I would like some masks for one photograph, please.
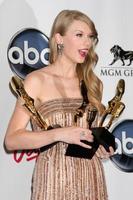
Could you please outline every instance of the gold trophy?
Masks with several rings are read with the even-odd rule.
[[[115,118],[118,118],[121,114],[125,108],[124,102],[123,104],[121,101],[121,99],[124,93],[125,89],[125,81],[122,79],[120,79],[117,85],[116,89],[116,93],[112,100],[111,99],[108,103],[108,107],[103,114],[103,115],[100,121],[99,125],[100,127],[104,125],[103,124],[105,120],[105,119],[109,114],[111,117],[109,121],[105,127],[108,129],[110,128]]]
[[[122,79],[121,78],[118,82],[116,89],[116,93],[112,100],[111,99],[108,103],[108,107],[105,110],[97,127],[91,127],[92,124],[95,119],[96,115],[97,115],[97,111],[94,107],[90,107],[90,108],[88,111],[88,115],[87,120],[89,127],[92,131],[92,133],[94,137],[94,142],[92,143],[87,142],[89,141],[82,140],[84,143],[92,146],[93,147],[89,150],[78,145],[74,145],[72,144],[68,145],[67,152],[66,150],[66,155],[71,156],[84,158],[91,159],[97,150],[99,146],[100,145],[104,146],[104,147],[108,152],[111,145],[115,151],[116,148],[115,143],[115,138],[114,136],[109,130],[114,120],[119,117],[125,108],[125,106],[123,102],[121,102],[121,99],[124,93],[125,89],[125,81]],[[75,118],[76,120],[76,122],[78,117],[82,117],[85,109],[85,106],[88,102],[87,96],[86,92],[84,93],[83,94],[83,98],[84,100],[82,106],[78,109]],[[108,122],[105,126],[104,123],[107,121],[105,120],[108,120]],[[84,91],[86,90],[84,84]],[[87,98],[87,102],[86,100]]]
[[[113,123],[115,119],[117,119],[121,114],[125,108],[125,106],[123,102],[121,102],[121,99],[124,93],[125,89],[125,81],[122,79],[121,78],[118,82],[116,89],[116,93],[114,97],[108,102],[108,106],[105,110],[105,111],[102,116],[100,121],[98,127],[96,127],[92,128],[92,132],[94,136],[94,142],[92,145],[92,150],[90,154],[92,156],[93,156],[100,144],[108,151],[109,151],[109,147],[112,146],[114,150],[116,150],[115,139],[114,135],[109,131],[109,129]],[[106,125],[103,124],[105,123]]]
[[[34,104],[34,99],[30,97],[27,93],[24,88],[23,81],[24,80],[22,80],[16,76],[13,76],[11,79],[10,84],[11,88],[15,94],[17,94],[18,98],[19,96],[23,103],[23,106],[28,110],[30,114],[32,119],[34,119],[36,123],[41,129],[42,130],[49,130],[54,128],[58,128],[62,126],[58,125],[48,126],[48,125],[43,118],[43,117],[40,113],[36,108]]]
[[[16,95],[21,99],[24,107],[29,111],[31,118],[32,119],[34,119],[36,123],[41,129],[42,130],[49,130],[55,128],[60,128],[61,126],[57,124],[58,125],[49,125],[49,127],[43,118],[43,117],[40,113],[36,108],[34,104],[34,99],[30,97],[27,93],[24,88],[23,81],[24,80],[22,80],[16,76],[14,76],[11,78],[10,85],[11,88],[15,94]],[[40,148],[40,152],[44,151],[48,149],[54,145],[56,144],[56,142],[51,144],[50,144]]]
[[[23,103],[23,106],[30,112],[31,116],[31,118],[33,118],[41,129],[46,130],[48,129],[48,127],[46,123],[41,115],[37,110],[35,107],[34,103],[34,99],[30,97],[27,93],[24,88],[23,81],[19,78],[17,76],[13,76],[10,82],[10,85],[12,89],[18,97],[20,97]]]

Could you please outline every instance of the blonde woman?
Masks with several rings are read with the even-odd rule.
[[[98,115],[102,114],[104,107],[101,102],[102,96],[102,83],[96,75],[93,70],[97,62],[98,58],[94,50],[98,40],[98,36],[93,22],[87,15],[79,11],[73,10],[62,10],[55,19],[51,32],[50,41],[50,62],[49,66],[43,68],[35,71],[28,75],[24,82],[24,87],[27,92],[35,101],[35,105],[49,125],[53,126],[58,124],[62,127],[44,131],[40,130],[33,121],[33,131],[27,130],[26,128],[30,118],[29,114],[21,104],[20,100],[17,101],[14,112],[9,123],[5,139],[5,144],[8,150],[25,149],[37,149],[51,144],[55,144],[41,152],[35,165],[33,176],[32,195],[31,200],[108,200],[101,158],[107,158],[113,154],[112,148],[110,148],[110,152],[106,152],[103,147],[99,147],[92,159],[87,159],[69,156],[64,155],[69,144],[75,144],[91,150],[91,145],[87,145],[81,141],[85,140],[92,143],[94,139],[91,131],[88,126],[85,113],[78,120],[75,125],[73,116],[77,108],[81,106],[83,99],[80,89],[80,81],[83,79],[86,85],[89,104],[93,105],[98,111]]]

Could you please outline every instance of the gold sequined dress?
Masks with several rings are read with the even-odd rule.
[[[31,200],[107,200],[107,194],[105,180],[103,171],[103,167],[100,159],[95,156],[91,159],[87,159],[65,156],[66,149],[68,144],[61,142],[57,143],[57,144],[45,151],[40,153],[34,168],[32,188],[32,195]],[[82,104],[82,99],[66,98],[64,99],[59,99],[51,100],[41,104],[38,109],[45,119],[49,125],[59,124],[63,127],[73,126],[74,122],[73,117],[76,109]],[[86,127],[86,117],[85,115],[77,121],[77,125],[82,127]],[[34,130],[38,130],[38,128],[34,122],[33,126]]]

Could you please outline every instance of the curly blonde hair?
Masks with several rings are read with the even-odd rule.
[[[50,44],[50,56],[49,61],[51,64],[55,62],[58,55],[57,48],[57,44],[54,37],[56,33],[60,33],[63,37],[65,34],[72,22],[76,20],[84,22],[88,25],[92,32],[93,38],[93,44],[91,48],[89,49],[88,54],[84,63],[80,64],[77,64],[77,73],[79,80],[84,80],[88,90],[88,96],[89,102],[95,106],[101,114],[104,110],[104,107],[102,103],[101,104],[102,96],[102,84],[101,80],[97,77],[93,70],[98,61],[98,57],[94,50],[98,42],[98,35],[94,24],[90,18],[85,14],[79,11],[75,10],[62,10],[57,16],[53,24],[51,32],[49,46]]]

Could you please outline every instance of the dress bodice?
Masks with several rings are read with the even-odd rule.
[[[82,99],[80,98],[61,98],[59,99],[55,99],[44,102],[38,106],[37,110],[41,115],[48,126],[57,125],[57,124],[61,126],[62,127],[74,126],[78,126],[86,128],[88,127],[87,118],[87,113],[88,109],[86,109],[86,111],[83,115],[83,117],[78,118],[76,124],[74,119],[76,112],[76,110],[80,107],[82,103]],[[39,127],[37,127],[36,123],[33,122],[33,128],[34,130],[38,130]]]

